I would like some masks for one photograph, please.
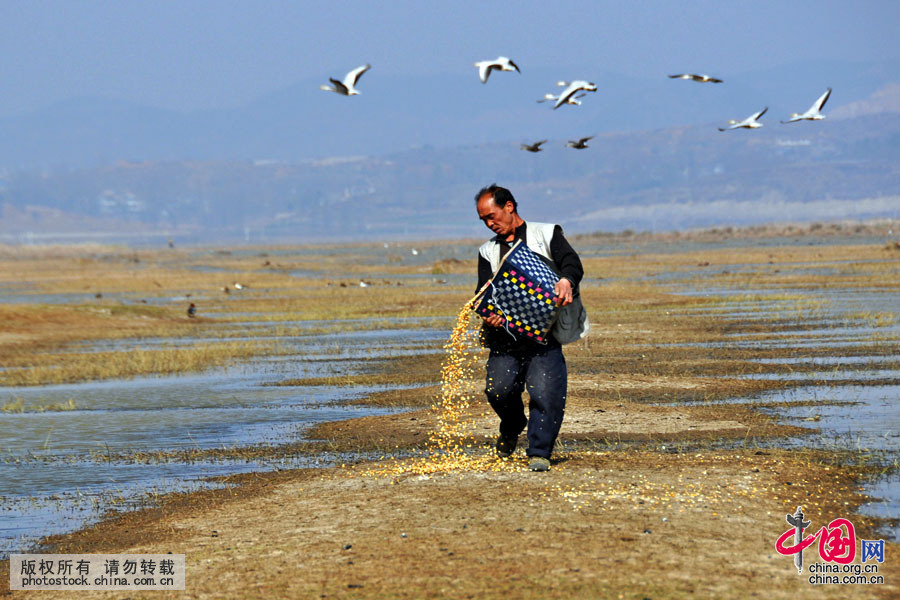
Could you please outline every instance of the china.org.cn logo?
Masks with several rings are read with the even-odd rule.
[[[804,537],[803,532],[811,525],[811,521],[805,521],[802,507],[798,507],[795,513],[786,515],[786,520],[790,526],[777,540],[775,546],[778,553],[786,556],[793,555],[798,574],[803,574],[803,551],[818,540],[818,553],[821,563],[812,562],[808,567],[809,582],[813,584],[844,584],[883,583],[883,577],[878,574],[878,565],[884,562],[884,540],[860,540],[860,563],[854,564],[857,554],[855,528],[850,520],[843,518],[836,518],[812,533]]]

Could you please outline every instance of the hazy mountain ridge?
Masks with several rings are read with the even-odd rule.
[[[522,152],[514,142],[440,148],[427,146],[378,158],[356,157],[298,161],[160,161],[122,162],[98,168],[13,172],[0,180],[0,202],[20,212],[43,207],[72,215],[73,229],[87,225],[103,230],[119,228],[122,223],[175,232],[198,239],[249,237],[254,240],[353,239],[397,237],[451,237],[483,234],[483,227],[475,220],[472,195],[481,186],[495,180],[513,189],[527,218],[560,222],[570,231],[619,230],[624,228],[661,230],[723,224],[737,225],[799,218],[803,220],[900,216],[900,114],[887,113],[850,119],[783,125],[770,122],[761,130],[720,132],[709,125],[598,135],[586,150],[564,149],[565,138],[552,139],[541,154]],[[41,226],[40,220],[3,222],[0,233],[22,235],[21,226],[33,225],[47,231],[64,221],[57,217]]]

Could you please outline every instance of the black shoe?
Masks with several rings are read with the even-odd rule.
[[[544,472],[550,470],[550,462],[548,458],[536,456],[530,457],[529,466],[529,470],[537,472]]]
[[[496,444],[496,451],[498,456],[503,458],[508,457],[514,452],[517,446],[518,435],[506,435],[501,433],[498,438]]]

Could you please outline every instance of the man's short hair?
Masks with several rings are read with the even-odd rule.
[[[483,188],[476,194],[475,199],[476,205],[483,195],[489,194],[497,207],[502,208],[510,201],[513,205],[514,212],[517,212],[517,203],[512,194],[508,189],[499,186],[495,183],[492,184]]]

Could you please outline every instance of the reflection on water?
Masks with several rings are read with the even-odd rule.
[[[331,464],[331,458],[235,460],[138,464],[104,460],[104,456],[137,451],[226,448],[265,444],[279,445],[300,438],[306,428],[316,423],[393,412],[389,409],[352,405],[347,402],[388,386],[317,386],[285,387],[265,385],[291,378],[336,377],[358,373],[365,359],[438,351],[447,331],[422,327],[411,329],[380,329],[339,332],[327,335],[278,337],[282,353],[199,374],[28,387],[0,388],[0,406],[15,401],[23,411],[0,415],[0,555],[26,548],[42,536],[83,526],[107,509],[134,506],[146,501],[149,494],[199,488],[201,478],[242,472]],[[163,347],[173,341],[152,339],[142,342],[113,340],[86,344],[85,348],[97,351]],[[267,327],[258,327],[245,340],[255,341],[271,337]],[[41,407],[71,403],[75,409],[39,412]]]
[[[681,293],[713,296],[723,301],[708,308],[687,310],[686,314],[707,314],[749,325],[772,321],[789,326],[789,330],[760,332],[740,332],[729,335],[727,341],[681,345],[685,347],[730,348],[753,351],[794,349],[792,357],[752,359],[759,365],[790,365],[795,371],[747,374],[742,376],[751,379],[771,379],[810,383],[751,397],[731,398],[728,403],[779,404],[761,410],[778,416],[788,423],[817,430],[817,434],[762,442],[780,446],[812,447],[834,450],[862,451],[872,459],[886,465],[895,464],[900,453],[900,370],[894,367],[900,359],[900,308],[894,295],[876,289],[794,288],[753,289],[721,288],[697,290],[686,287],[680,277],[670,277],[669,282]],[[900,516],[900,478],[892,476],[873,481],[865,487],[865,492],[877,500],[862,507],[864,514],[893,518]],[[818,357],[807,354],[816,350],[847,348],[841,356]],[[806,273],[837,276],[839,268],[810,267]],[[883,532],[886,538],[900,542],[900,530],[890,529]],[[829,381],[868,381],[866,385],[829,384]],[[860,313],[888,315],[884,319],[858,317]],[[771,300],[766,297],[791,295],[792,300]],[[808,368],[835,365],[829,370]],[[889,363],[890,368],[878,368],[878,363]],[[880,355],[867,351],[878,347]]]

